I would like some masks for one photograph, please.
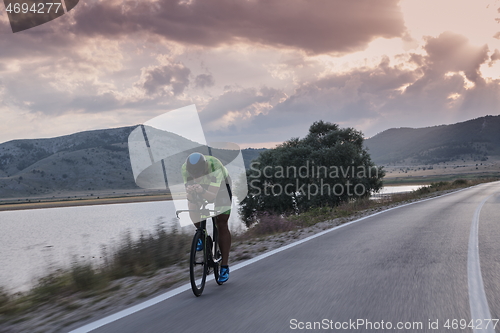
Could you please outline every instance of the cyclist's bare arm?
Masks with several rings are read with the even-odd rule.
[[[214,186],[209,186],[207,190],[197,194],[201,196],[201,197],[209,202],[214,202],[216,198],[220,187]]]
[[[186,185],[186,191],[188,195],[188,197],[187,195],[188,200],[193,200],[193,195],[190,193],[189,188],[193,186],[197,189],[195,191],[197,196],[209,202],[214,202],[217,196],[220,186],[216,186],[210,185],[207,190],[204,190],[201,186],[201,185],[195,183],[190,185]]]
[[[188,207],[191,220],[196,224],[197,222],[201,221],[201,214],[195,210],[199,210],[201,205],[200,199],[203,199],[209,202],[214,202],[218,192],[219,187],[215,186],[209,186],[207,190],[203,190],[200,185],[195,186],[196,190],[189,190],[189,188],[196,184],[191,183],[186,185],[186,189],[188,202]]]
[[[201,209],[200,208],[200,206],[194,203],[190,202],[188,202],[188,209],[190,210],[189,213],[191,219],[194,224],[197,225],[197,223],[201,221],[201,215],[197,210]]]

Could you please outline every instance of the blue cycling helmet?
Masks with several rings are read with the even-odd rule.
[[[186,169],[189,174],[194,177],[197,178],[206,174],[207,174],[207,163],[206,159],[204,155],[199,153],[191,153],[186,160]]]

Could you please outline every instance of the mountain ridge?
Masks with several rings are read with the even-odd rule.
[[[52,138],[36,139],[23,139],[13,140],[0,144],[0,198],[47,197],[76,191],[81,196],[89,196],[104,191],[144,191],[135,184],[129,157],[128,140],[129,135],[138,125],[117,128],[86,131]],[[464,159],[483,161],[495,156],[500,158],[500,116],[486,116],[450,125],[443,125],[421,128],[391,128],[365,140],[365,145],[377,165],[387,165],[391,163],[416,164],[433,164]],[[241,150],[246,167],[266,149],[248,148]]]
[[[138,125],[109,129],[86,131],[52,138],[34,139],[17,139],[0,144],[0,198],[61,197],[66,193],[76,194],[76,196],[91,196],[104,191],[121,193],[128,192],[149,192],[138,187],[134,181],[128,147],[128,139],[130,134]],[[244,149],[242,152],[245,164],[248,168],[251,161],[260,153],[260,149]],[[233,152],[212,148],[212,152],[223,161],[231,158]],[[159,136],[154,134],[153,128],[150,140],[168,140],[168,136]],[[177,139],[169,143],[175,142],[176,149],[183,145],[183,140]]]
[[[380,164],[400,163],[413,164],[433,164],[458,160],[464,158],[479,161],[486,161],[489,157],[500,155],[500,116],[493,116],[489,115],[450,125],[442,125],[420,128],[412,128],[406,127],[389,129],[378,134],[371,138],[365,140],[365,144],[375,163]]]

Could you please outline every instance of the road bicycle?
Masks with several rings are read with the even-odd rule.
[[[222,258],[218,241],[218,233],[216,223],[216,216],[211,216],[210,218],[213,224],[213,240],[206,228],[207,218],[199,222],[192,242],[190,256],[190,278],[192,290],[195,296],[200,296],[204,289],[207,275],[210,275],[213,269],[214,276],[217,284],[221,285],[218,280],[219,276],[219,264]],[[176,210],[176,216],[179,217],[179,213],[195,211],[200,213],[203,216],[210,216],[210,213],[218,214],[218,211],[208,209],[205,202],[200,210]],[[202,239],[203,249],[197,252],[198,239]]]

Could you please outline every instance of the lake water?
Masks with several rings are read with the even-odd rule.
[[[416,190],[426,185],[402,185],[400,186],[386,186],[378,193],[383,194],[390,194],[395,193],[410,192]]]
[[[370,199],[376,200],[380,199],[380,198],[391,194],[409,192],[416,190],[417,190],[422,187],[427,186],[425,185],[403,185],[399,186],[386,186],[382,188],[379,192],[372,195]]]
[[[100,261],[102,245],[111,246],[119,242],[124,234],[129,231],[136,236],[142,231],[154,231],[159,222],[163,222],[168,226],[177,225],[183,232],[194,233],[194,229],[192,225],[180,228],[179,223],[175,218],[175,207],[171,201],[88,206],[9,211],[0,212],[0,285],[5,287],[14,292],[28,289],[35,282],[36,278],[44,275],[51,271],[61,267],[69,267],[75,257],[81,260],[89,260],[96,263]],[[230,230],[235,231],[241,231],[245,228],[236,213],[237,207],[234,202],[230,222]]]

